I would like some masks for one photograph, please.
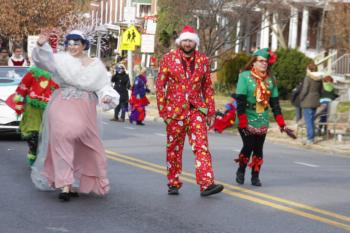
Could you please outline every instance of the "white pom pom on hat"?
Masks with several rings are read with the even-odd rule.
[[[186,25],[182,30],[180,36],[176,39],[175,43],[178,45],[180,45],[180,42],[184,40],[191,40],[195,42],[198,48],[200,40],[198,34],[195,29],[188,25]]]

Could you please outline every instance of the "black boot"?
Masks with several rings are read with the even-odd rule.
[[[262,184],[259,178],[259,172],[252,172],[251,184],[254,186],[262,186]]]
[[[237,183],[242,185],[243,183],[244,185],[245,173],[245,167],[239,167],[236,173],[236,181]]]
[[[235,162],[239,164],[239,167],[236,173],[236,182],[239,184],[244,184],[244,180],[245,172],[247,165],[249,161],[249,157],[245,156],[244,154],[240,154],[238,158],[234,160]]]
[[[168,195],[179,195],[179,188],[178,188],[174,186],[170,186],[168,189]]]

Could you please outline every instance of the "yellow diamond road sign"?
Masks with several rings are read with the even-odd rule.
[[[134,25],[131,25],[127,30],[123,32],[122,37],[121,46],[120,50],[129,50],[133,51],[135,50],[135,46],[140,46],[141,44],[141,34],[139,33]]]

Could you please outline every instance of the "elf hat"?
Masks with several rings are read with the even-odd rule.
[[[71,40],[81,40],[85,46],[84,50],[88,50],[90,46],[90,42],[89,41],[86,37],[82,31],[78,30],[72,30],[67,36],[66,34],[65,41],[65,46],[68,46],[68,41]]]
[[[253,56],[255,57],[259,56],[264,58],[268,60],[268,64],[271,65],[273,65],[277,60],[277,55],[269,49],[267,48],[262,48],[264,49],[260,49],[255,52],[254,52]]]
[[[180,36],[176,39],[175,43],[178,45],[180,45],[180,42],[184,40],[191,40],[195,42],[198,48],[200,40],[198,35],[195,29],[188,25],[186,25],[182,30]]]

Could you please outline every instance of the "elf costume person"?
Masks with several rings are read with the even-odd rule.
[[[46,106],[53,91],[59,87],[51,78],[52,77],[50,73],[37,67],[34,66],[29,68],[29,70],[23,78],[21,82],[18,86],[15,93],[13,101],[15,102],[15,110],[18,115],[23,114],[20,124],[19,128],[23,139],[27,141],[29,148],[27,159],[30,165],[33,165],[36,159],[38,143],[39,133],[41,125],[43,112]]]
[[[247,64],[244,71],[239,75],[236,92],[237,96],[237,103],[238,127],[243,143],[243,145],[238,158],[234,160],[240,165],[236,173],[236,181],[239,185],[244,183],[244,179],[246,167],[249,166],[252,170],[251,184],[255,186],[262,186],[259,177],[260,170],[263,163],[263,147],[269,124],[269,109],[271,108],[275,119],[282,132],[286,132],[291,137],[295,138],[293,131],[287,128],[280,108],[278,91],[275,78],[271,76],[270,66],[277,60],[277,56],[268,49],[264,48],[257,51],[253,54],[253,58]],[[250,160],[252,154],[252,159]]]

